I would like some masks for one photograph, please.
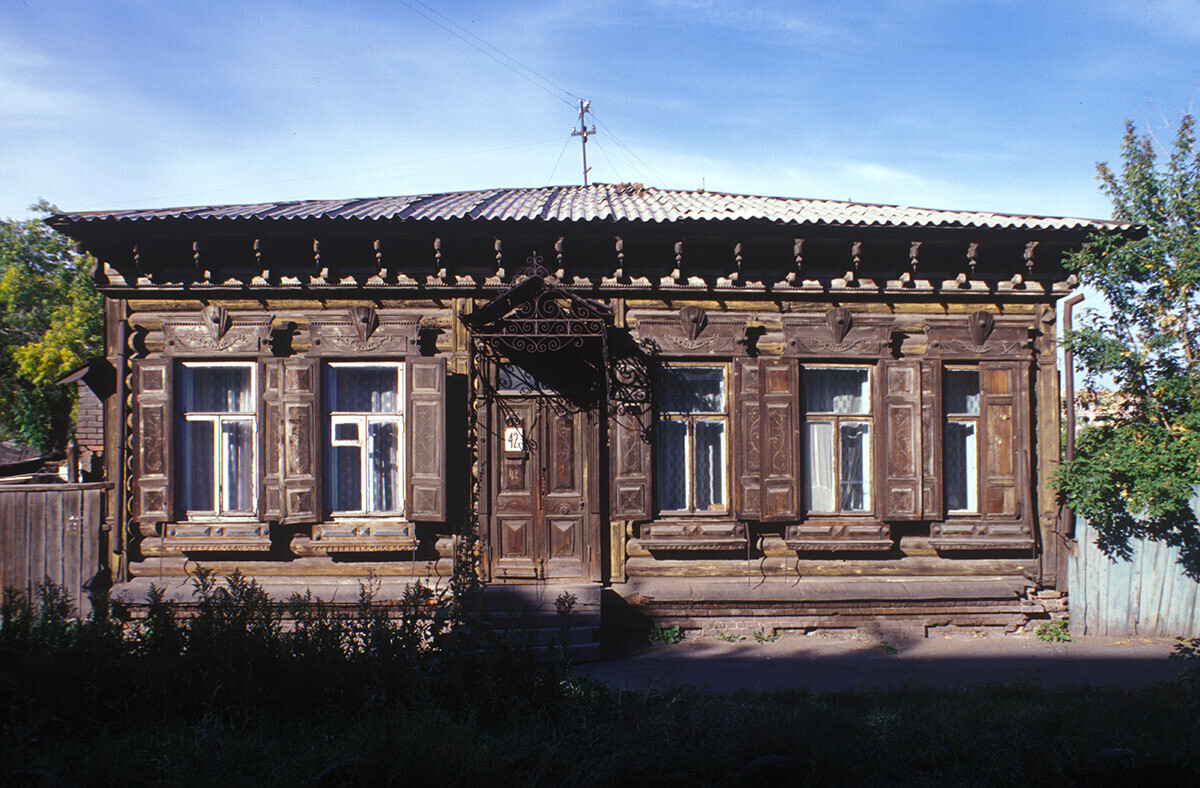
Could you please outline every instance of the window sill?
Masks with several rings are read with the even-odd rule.
[[[647,550],[744,550],[747,544],[745,524],[735,520],[696,519],[696,515],[686,515],[640,525],[638,544]]]
[[[827,517],[809,517],[804,523],[788,526],[785,531],[785,544],[789,550],[804,551],[888,551],[894,547],[889,526],[870,515],[859,517],[839,515]]]
[[[312,537],[297,536],[292,539],[290,547],[294,555],[307,557],[338,553],[385,552],[410,551],[416,549],[418,541],[415,535],[415,526],[398,515],[382,515],[374,517],[359,516],[334,519],[313,527]]]

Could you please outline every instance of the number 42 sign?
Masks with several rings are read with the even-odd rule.
[[[505,452],[514,453],[522,453],[525,449],[525,442],[523,432],[521,427],[506,427],[504,435],[504,448]]]

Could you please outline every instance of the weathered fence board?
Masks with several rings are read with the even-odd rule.
[[[72,484],[0,485],[0,588],[15,588],[33,596],[44,579],[64,588],[76,610],[84,615],[90,610],[88,592],[93,579],[104,570],[100,546],[104,528],[101,494],[109,485],[102,483]]]
[[[1179,564],[1180,549],[1160,542],[1144,540],[1133,541],[1128,559],[1107,557],[1096,545],[1097,533],[1086,521],[1080,520],[1077,529],[1078,544],[1068,561],[1070,604],[1070,629],[1073,634],[1110,635],[1139,635],[1159,637],[1200,637],[1200,607],[1197,602],[1200,583],[1188,577]]]

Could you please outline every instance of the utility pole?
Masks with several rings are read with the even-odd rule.
[[[587,165],[586,150],[587,136],[596,134],[596,130],[594,125],[589,129],[586,124],[585,116],[590,110],[590,101],[581,99],[579,101],[579,128],[572,131],[572,136],[576,136],[581,137],[583,160],[583,184],[586,188],[588,184],[588,175],[589,169]]]

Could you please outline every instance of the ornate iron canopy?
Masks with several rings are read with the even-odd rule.
[[[557,353],[566,350],[585,350],[591,343],[601,350],[612,318],[612,312],[600,303],[575,295],[555,283],[542,265],[542,258],[535,255],[528,260],[529,265],[520,281],[488,304],[469,314],[460,315],[472,337],[481,340],[493,350],[505,355],[540,355]]]

